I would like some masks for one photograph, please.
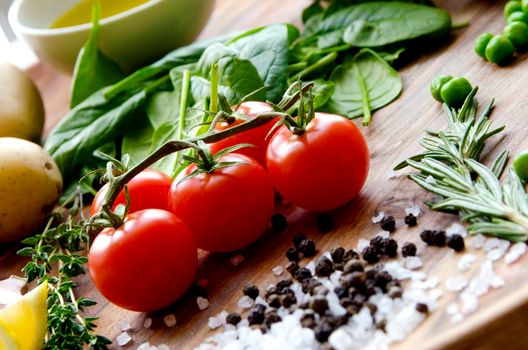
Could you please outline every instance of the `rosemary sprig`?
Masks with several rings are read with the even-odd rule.
[[[95,305],[95,301],[82,297],[76,297],[74,290],[76,285],[72,278],[85,273],[83,265],[87,264],[87,257],[82,253],[89,248],[89,230],[82,212],[82,196],[78,190],[60,207],[51,214],[46,226],[42,233],[25,239],[22,243],[30,246],[20,249],[18,255],[32,257],[22,271],[29,282],[36,280],[39,284],[47,280],[49,289],[47,303],[48,320],[47,327],[48,331],[43,348],[56,350],[65,349],[83,349],[86,345],[95,350],[107,349],[107,345],[111,343],[108,339],[94,333],[96,317],[82,317],[82,312],[88,307]],[[72,206],[69,210],[65,208]]]
[[[490,167],[485,166],[480,160],[486,141],[491,137],[501,132],[505,127],[493,128],[489,119],[493,106],[493,100],[489,103],[479,116],[477,113],[476,87],[467,98],[463,106],[458,111],[443,104],[449,128],[443,131],[426,131],[427,135],[420,140],[420,144],[426,151],[408,159],[395,167],[395,171],[410,166],[421,172],[410,174],[409,178],[428,191],[441,196],[441,200],[429,204],[433,210],[460,211],[462,221],[469,223],[469,232],[473,234],[483,233],[514,241],[526,241],[528,237],[528,196],[524,185],[514,171],[510,169],[504,182],[500,183],[500,178],[505,168],[508,158],[508,151],[503,151]]]

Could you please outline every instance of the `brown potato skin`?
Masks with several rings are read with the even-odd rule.
[[[0,139],[0,243],[10,242],[20,240],[34,233],[40,226],[56,204],[62,191],[62,177],[58,168],[53,159],[37,144],[17,138],[4,137]]]

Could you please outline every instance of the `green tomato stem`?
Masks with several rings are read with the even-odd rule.
[[[353,66],[354,73],[356,76],[358,80],[360,87],[362,96],[363,108],[363,118],[362,125],[367,126],[368,126],[371,120],[372,116],[369,101],[368,90],[365,83],[364,79],[362,77],[358,67],[356,63]]]
[[[218,88],[219,84],[218,69],[218,64],[216,63],[211,66],[211,68],[210,95],[210,106],[209,111],[215,115],[218,111]]]

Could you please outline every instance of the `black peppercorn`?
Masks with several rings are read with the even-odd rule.
[[[295,273],[299,270],[300,266],[295,262],[291,262],[287,265],[286,270],[291,274],[289,275],[295,276]]]
[[[292,242],[296,248],[299,248],[300,244],[303,240],[307,239],[307,235],[303,233],[297,233],[299,234],[295,234],[292,239]]]
[[[316,254],[316,250],[314,241],[309,239],[304,239],[299,245],[299,251],[306,257],[311,257],[315,255]]]
[[[328,308],[328,302],[326,298],[322,297],[316,297],[310,301],[309,306],[312,310],[320,315],[324,315],[324,314]]]
[[[286,279],[279,281],[276,285],[276,286],[280,293],[283,293],[283,290],[291,286],[293,282],[291,279]]]
[[[269,327],[274,323],[280,322],[282,319],[277,313],[276,311],[272,311],[265,314],[265,322],[268,327]]]
[[[276,232],[280,232],[284,231],[287,227],[288,225],[286,217],[282,214],[278,213],[271,216],[271,225],[273,226],[273,230]]]
[[[440,231],[433,231],[433,238],[432,236],[433,245],[437,246],[438,247],[444,247],[446,244],[446,235],[445,231],[444,231],[438,230]]]
[[[347,251],[346,250],[344,257],[343,255],[343,260],[344,262],[348,262],[350,260],[359,258],[359,255],[355,250],[351,249]]]
[[[395,229],[396,222],[393,216],[385,216],[380,222],[380,224],[381,228],[385,231],[393,232]]]
[[[333,264],[326,256],[321,256],[317,261],[315,268],[315,272],[317,276],[321,277],[325,277],[330,276],[330,274],[334,271]]]
[[[343,260],[345,253],[345,249],[342,247],[337,247],[333,249],[330,252],[332,260],[334,263],[339,263],[343,262]]]
[[[452,249],[458,252],[464,250],[465,246],[464,240],[462,236],[458,234],[454,234],[447,237],[447,246]]]
[[[265,311],[267,307],[265,305],[261,304],[255,304],[252,309],[253,310],[261,312],[265,312]]]
[[[371,264],[377,263],[379,260],[379,256],[374,248],[373,248],[369,246],[363,249],[362,254],[363,259],[368,263]]]
[[[314,288],[322,284],[320,282],[313,278],[305,278],[307,279],[303,279],[301,283],[302,290],[305,294],[309,294],[313,295]]]
[[[334,221],[331,215],[329,214],[321,214],[317,216],[316,221],[316,225],[320,231],[320,232],[325,233],[327,233],[331,231],[334,227]]]
[[[243,289],[243,294],[249,297],[254,300],[258,297],[259,293],[259,288],[254,285],[246,285]]]
[[[409,227],[413,227],[417,225],[417,217],[411,213],[407,215],[406,215],[404,219],[405,224],[409,226]]]
[[[298,262],[300,258],[299,256],[299,252],[296,248],[292,247],[290,247],[286,252],[285,254],[288,260],[294,262]]]
[[[379,254],[383,253],[382,252],[382,245],[384,238],[381,236],[377,236],[370,240],[370,246]]]
[[[316,325],[315,318],[314,314],[310,313],[309,313],[302,315],[300,322],[302,327],[306,328],[310,328],[313,329]]]
[[[381,246],[381,252],[382,254],[390,257],[394,257],[397,255],[397,251],[398,247],[397,241],[391,238],[387,238],[382,241]]]
[[[304,279],[311,278],[312,276],[311,272],[307,268],[303,267],[297,270],[295,274],[295,278],[299,281],[303,281]]]
[[[402,256],[405,257],[411,256],[415,256],[417,251],[416,245],[410,242],[406,242],[402,248]]]
[[[347,297],[348,297],[348,289],[344,287],[336,287],[334,290],[334,292],[340,300],[341,299]]]
[[[271,294],[267,299],[267,301],[270,307],[277,308],[279,308],[281,305],[281,300],[280,296],[276,294]]]
[[[334,328],[330,323],[324,322],[315,327],[314,329],[315,337],[320,343],[326,342],[328,339],[330,335],[334,330]]]
[[[421,313],[428,313],[429,310],[427,305],[422,303],[418,303],[417,305],[416,303],[416,310]]]
[[[233,312],[234,313],[229,313],[226,317],[226,322],[229,324],[236,325],[241,321],[241,317],[240,314]]]
[[[345,274],[348,273],[359,271],[361,272],[364,271],[364,265],[360,260],[354,259],[353,260],[349,260],[345,265],[343,271]]]
[[[420,236],[421,240],[427,244],[428,245],[433,245],[433,238],[434,232],[430,230],[425,230],[421,232]]]
[[[255,325],[262,324],[265,318],[265,313],[259,310],[252,309],[248,316],[248,321],[250,325]]]
[[[292,305],[296,304],[297,302],[297,300],[294,294],[293,293],[289,293],[285,295],[284,295],[281,300],[281,303],[283,307],[288,308]]]

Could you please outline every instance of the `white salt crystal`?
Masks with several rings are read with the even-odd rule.
[[[245,295],[238,300],[238,307],[242,308],[243,309],[248,309],[252,307],[254,303],[254,300],[249,297]]]
[[[501,276],[495,275],[493,279],[492,279],[490,284],[492,288],[501,288],[505,285],[505,281],[500,277]]]
[[[449,315],[454,315],[458,313],[459,313],[459,308],[458,304],[454,303],[450,303],[447,307],[446,309],[446,313]]]
[[[381,231],[379,232],[375,235],[376,236],[374,237],[379,236],[383,238],[389,238],[390,236],[390,232],[388,231]]]
[[[405,211],[406,215],[412,214],[413,215],[417,217],[418,216],[421,214],[421,210],[419,206],[412,206],[414,207],[405,208]]]
[[[474,261],[476,261],[476,256],[472,254],[464,254],[460,259],[458,263],[458,269],[462,272],[468,271]]]
[[[136,350],[150,350],[151,346],[149,342],[145,342],[141,344],[140,344]]]
[[[315,263],[314,261],[310,261],[305,267],[313,274],[311,275],[315,274]]]
[[[505,249],[499,248],[494,248],[487,253],[487,259],[492,261],[496,261],[503,257],[505,255],[506,251]]]
[[[204,310],[208,308],[209,307],[209,303],[208,299],[201,297],[197,297],[196,302],[197,305],[200,310]]]
[[[161,344],[157,346],[158,350],[170,350],[170,347],[168,345],[164,344]]]
[[[486,242],[486,237],[481,234],[478,234],[473,236],[469,243],[469,247],[476,248],[474,249],[479,249],[483,247]]]
[[[509,241],[495,237],[493,237],[487,239],[483,246],[483,248],[485,252],[489,252],[496,248],[503,249],[501,250],[506,250],[509,246],[510,245]]]
[[[344,327],[340,327],[331,334],[328,340],[329,344],[336,350],[346,350],[355,348],[356,341],[345,329]]]
[[[118,326],[121,331],[123,331],[123,332],[131,329],[131,326],[129,322],[125,320],[122,320],[118,322]]]
[[[152,326],[152,319],[150,318],[146,318],[143,323],[143,327],[148,329],[149,328]]]
[[[163,321],[167,327],[172,327],[176,325],[177,321],[177,320],[174,314],[167,314],[163,319]]]
[[[425,180],[426,183],[434,184],[436,183],[436,179],[433,176],[429,175]]]
[[[279,266],[275,266],[272,270],[273,274],[277,276],[279,276],[284,272],[284,268],[282,266],[278,265]]]
[[[461,296],[462,306],[461,310],[463,315],[466,315],[471,313],[477,310],[479,305],[479,303],[478,299],[475,295],[468,293],[462,293]]]
[[[361,252],[367,247],[370,245],[370,241],[365,239],[359,239],[357,246],[357,250],[360,252]]]
[[[446,229],[446,235],[449,236],[456,234],[457,234],[463,237],[464,238],[466,238],[468,234],[467,233],[467,229],[466,231],[465,227],[458,223],[453,223],[451,226]]]
[[[209,317],[208,324],[208,325],[210,329],[214,329],[218,328],[223,325],[223,324],[222,320],[217,317]]]
[[[244,261],[244,257],[241,255],[236,255],[232,257],[231,256],[230,261],[233,266],[237,266],[238,265]]]
[[[116,338],[116,339],[118,346],[124,346],[129,343],[132,339],[130,335],[126,332],[121,332]]]
[[[399,262],[395,261],[390,261],[382,268],[390,274],[396,279],[402,280],[411,278],[413,272],[409,270],[404,268]]]
[[[521,256],[525,254],[527,247],[525,242],[519,242],[512,245],[509,251],[506,255],[504,259],[505,263],[507,264],[511,264],[518,260]]]
[[[388,175],[388,179],[393,179],[398,177],[398,173],[396,171],[392,170],[390,170],[387,175]]]
[[[450,322],[454,324],[456,324],[460,323],[464,320],[464,316],[460,313],[457,313],[451,316],[453,317],[450,318]]]
[[[455,276],[457,277],[448,278],[445,282],[445,286],[446,290],[454,292],[458,292],[464,289],[468,284],[468,283],[467,279],[463,276]]]
[[[417,269],[423,266],[423,262],[422,261],[419,257],[414,256],[410,256],[405,258],[405,267],[412,270]]]
[[[372,218],[372,222],[375,224],[381,222],[381,220],[385,217],[385,213],[381,211],[382,212],[378,212],[377,215],[373,216]]]

